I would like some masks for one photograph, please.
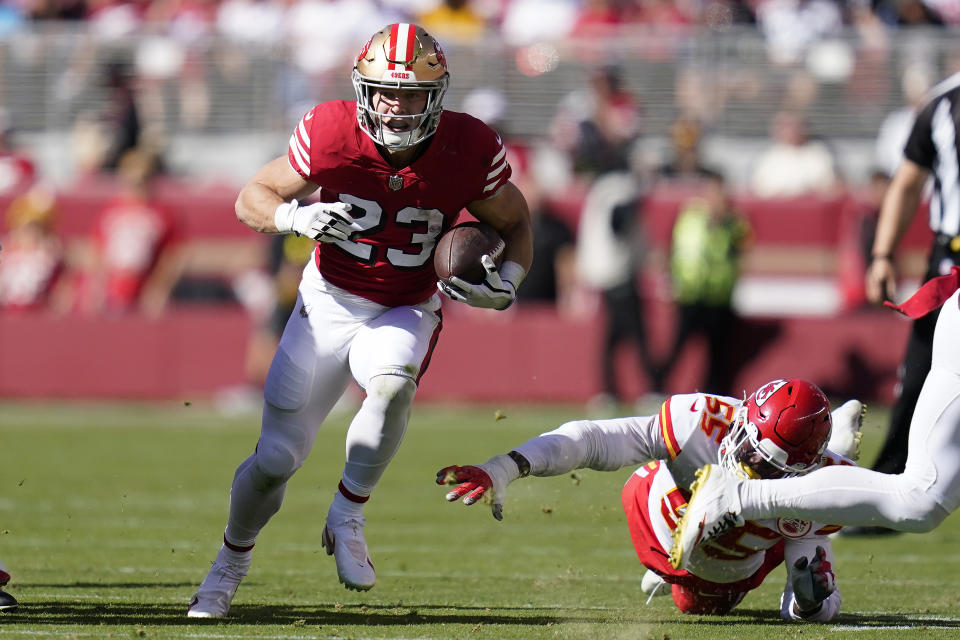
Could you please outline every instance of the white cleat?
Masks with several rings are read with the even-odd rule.
[[[323,530],[321,543],[328,555],[334,555],[339,579],[347,589],[362,591],[370,590],[376,582],[376,575],[362,530],[365,523],[363,519],[351,518],[335,525],[328,522]]]
[[[648,596],[646,603],[648,604],[655,597],[671,595],[672,591],[671,587],[660,575],[653,571],[648,569],[643,576],[641,582],[641,591]]]
[[[691,495],[683,515],[677,527],[672,533],[673,543],[669,556],[671,565],[677,569],[686,569],[693,551],[701,543],[719,536],[733,528],[744,525],[744,520],[740,515],[741,507],[738,492],[738,484],[743,481],[724,471],[719,464],[707,464],[696,471],[696,479],[691,486]]]
[[[866,406],[858,400],[849,400],[832,412],[832,429],[828,449],[833,452],[855,461],[859,459],[862,434],[861,429],[866,410]]]
[[[240,583],[247,573],[249,566],[233,565],[214,561],[212,567],[195,594],[187,610],[187,616],[194,618],[221,618],[227,615],[233,598]]]

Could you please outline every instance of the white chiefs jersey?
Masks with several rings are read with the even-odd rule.
[[[667,454],[662,461],[649,463],[634,472],[642,477],[655,473],[647,499],[650,523],[663,549],[669,550],[672,544],[671,532],[675,529],[689,496],[688,488],[695,478],[695,471],[708,463],[717,463],[720,444],[727,432],[742,401],[735,398],[698,393],[672,396],[663,405],[655,421],[656,437],[661,438]],[[840,527],[787,518],[750,521],[716,539],[696,547],[688,567],[689,572],[711,582],[726,583],[746,579],[759,569],[764,559],[764,551],[784,539],[791,549],[786,551],[787,558],[813,555],[817,545],[826,546],[825,536],[837,531]],[[827,450],[825,464],[854,464],[847,459]],[[646,434],[653,436],[653,429],[645,429]]]

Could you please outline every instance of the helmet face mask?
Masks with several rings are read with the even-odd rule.
[[[794,379],[772,381],[764,385],[744,401],[721,445],[718,456],[721,466],[746,479],[772,479],[802,475],[821,466],[832,427],[832,419],[828,400],[820,389],[809,382]]]
[[[438,42],[421,28],[411,24],[400,23],[387,26],[375,34],[366,44],[357,59],[352,74],[352,80],[356,94],[358,123],[361,129],[377,144],[392,150],[402,150],[416,145],[433,135],[439,123],[443,99],[449,80],[445,56]],[[379,100],[377,94],[382,92],[388,95],[405,91],[422,91],[426,94],[425,107],[421,113],[412,114],[379,112],[376,105]]]

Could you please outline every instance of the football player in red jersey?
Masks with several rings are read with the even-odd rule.
[[[505,258],[498,270],[487,258],[487,279],[482,283],[442,292],[472,306],[505,310],[513,301],[532,258],[532,233],[526,201],[510,180],[511,173],[500,138],[482,122],[465,114],[442,110],[449,77],[446,60],[438,42],[414,24],[393,24],[374,34],[357,57],[352,76],[357,101],[332,101],[317,105],[302,118],[291,136],[288,153],[264,165],[241,190],[236,204],[237,218],[258,232],[306,234],[319,242],[299,287],[299,299],[285,329],[265,383],[262,428],[254,453],[238,466],[230,494],[230,510],[222,548],[187,611],[190,617],[223,617],[248,566],[257,535],[281,505],[286,483],[308,456],[317,430],[353,378],[367,393],[347,432],[345,466],[319,541],[335,559],[339,579],[348,589],[367,590],[374,586],[375,574],[363,533],[363,506],[401,443],[419,378],[423,375],[441,328],[440,296],[431,256],[438,237],[455,222],[462,208],[497,229],[506,242]],[[312,205],[303,201],[312,194],[318,196]]]
[[[862,404],[853,399],[832,413],[821,389],[803,380],[771,380],[744,400],[701,393],[671,396],[657,415],[569,422],[483,464],[446,467],[436,474],[438,484],[457,484],[446,496],[450,502],[462,497],[468,506],[491,491],[494,518],[500,519],[507,485],[521,476],[557,476],[581,467],[607,471],[642,463],[625,484],[621,497],[635,551],[647,570],[640,587],[650,596],[672,594],[676,606],[685,613],[727,614],[779,564],[786,562],[788,573],[779,610],[782,618],[823,622],[836,617],[842,603],[831,566],[833,555],[828,535],[839,527],[789,518],[748,521],[700,549],[685,570],[673,569],[668,560],[672,534],[685,508],[689,485],[698,467],[714,461],[744,478],[774,478],[804,474],[825,465],[853,465],[844,454],[857,457]]]

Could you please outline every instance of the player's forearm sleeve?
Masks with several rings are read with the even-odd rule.
[[[530,476],[547,476],[560,475],[582,467],[609,472],[628,465],[638,465],[657,459],[660,453],[655,450],[655,445],[645,434],[649,433],[649,423],[655,419],[651,416],[597,421],[583,420],[566,423],[554,430],[533,439],[514,449],[530,462]]]

